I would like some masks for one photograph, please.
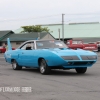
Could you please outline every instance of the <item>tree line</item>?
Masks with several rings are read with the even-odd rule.
[[[24,26],[20,27],[24,29],[23,30],[22,32],[30,32],[28,33],[33,32],[49,32],[51,30],[47,28],[49,27],[41,27],[41,25],[33,25],[31,26]]]

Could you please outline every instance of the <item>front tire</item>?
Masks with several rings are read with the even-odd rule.
[[[2,53],[1,49],[0,52],[1,53]]]
[[[50,70],[50,66],[49,68],[45,60],[43,59],[41,59],[39,63],[40,73],[43,74],[49,74],[51,69]]]
[[[87,71],[87,67],[85,68],[77,68],[75,69],[78,74],[83,74]]]
[[[12,63],[12,68],[15,70],[21,70],[22,68],[23,67],[19,66],[17,62],[15,61],[17,60],[13,60]]]

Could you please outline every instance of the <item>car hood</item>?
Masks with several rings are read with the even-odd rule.
[[[76,50],[70,49],[48,49],[49,51],[56,54],[60,56],[67,55],[95,55],[97,54],[91,51],[88,51],[80,49]]]

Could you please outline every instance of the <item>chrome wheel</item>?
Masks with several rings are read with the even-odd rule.
[[[17,66],[15,61],[14,63],[13,61],[12,65],[13,69],[16,69]]]
[[[41,75],[42,74],[49,74],[50,70],[50,66],[49,68],[45,60],[43,59],[42,58],[39,64],[40,70]]]
[[[23,67],[19,66],[17,62],[15,61],[17,60],[13,60],[12,63],[12,68],[15,70],[21,70],[22,68]]]
[[[43,59],[40,63],[40,72],[43,73],[44,73],[46,68],[46,64]]]

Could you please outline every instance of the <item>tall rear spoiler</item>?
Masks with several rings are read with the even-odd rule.
[[[6,49],[11,50],[12,50],[12,46],[11,45],[10,40],[11,39],[7,38],[7,42],[8,48]]]

